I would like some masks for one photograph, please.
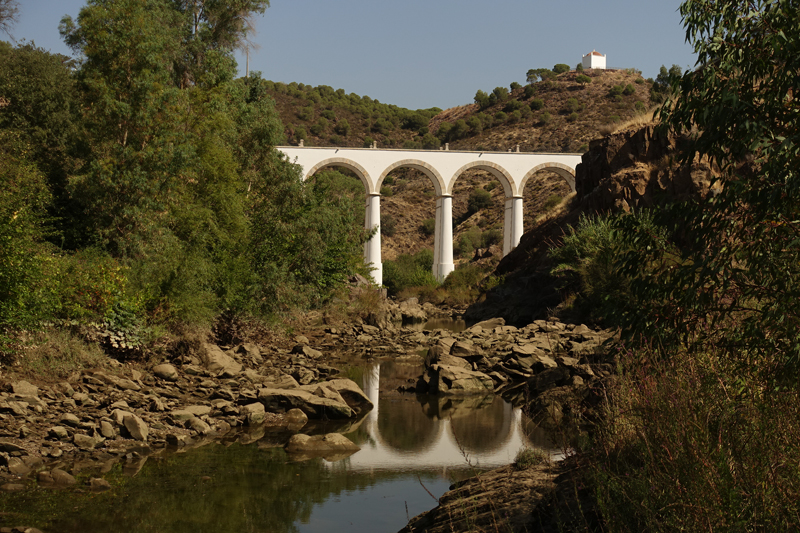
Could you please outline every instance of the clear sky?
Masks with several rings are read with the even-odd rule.
[[[261,71],[264,79],[330,86],[407,108],[450,107],[471,103],[478,88],[489,92],[496,86],[507,86],[513,81],[524,83],[529,68],[553,67],[558,62],[575,67],[583,55],[595,49],[607,56],[608,67],[639,68],[645,77],[655,77],[661,65],[677,64],[686,70],[696,62],[690,45],[686,43],[676,0],[498,0],[490,1],[462,0],[272,0],[265,14],[256,20],[258,50],[251,52],[249,69]],[[76,18],[86,0],[21,0],[19,21],[11,32],[17,41],[27,40],[53,52],[71,54],[58,34],[58,23],[65,14]],[[240,73],[244,74],[245,58],[239,54]]]

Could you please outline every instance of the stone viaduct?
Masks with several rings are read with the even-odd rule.
[[[377,232],[365,245],[365,262],[373,267],[372,276],[376,284],[382,284],[382,272],[380,222],[380,189],[385,178],[399,167],[409,167],[420,171],[431,180],[436,194],[433,274],[440,282],[454,269],[453,256],[452,194],[456,180],[468,169],[488,170],[502,184],[505,196],[505,207],[503,253],[507,254],[518,244],[523,232],[523,191],[530,178],[539,171],[548,170],[557,172],[575,192],[575,168],[581,160],[581,154],[561,154],[475,151],[419,150],[295,147],[277,147],[290,161],[302,167],[302,177],[304,181],[325,167],[343,167],[355,173],[363,183],[367,194],[365,225],[367,229],[378,228]]]

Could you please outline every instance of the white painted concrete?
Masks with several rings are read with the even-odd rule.
[[[606,69],[606,56],[594,50],[592,52],[582,57],[582,65],[584,69]]]
[[[551,170],[563,177],[573,192],[575,188],[575,168],[581,160],[581,154],[565,154],[431,150],[381,150],[375,149],[300,147],[277,147],[291,161],[301,166],[303,180],[326,167],[344,167],[354,172],[361,180],[368,196],[365,226],[369,229],[380,225],[380,188],[385,178],[397,168],[407,167],[419,170],[431,180],[437,195],[436,220],[433,273],[440,282],[453,270],[452,215],[452,193],[457,179],[467,170],[475,168],[490,172],[502,184],[506,199],[504,225],[504,254],[508,253],[518,244],[523,231],[522,195],[529,179],[539,170]],[[376,283],[382,284],[382,268],[380,248],[380,229],[365,246],[365,262],[375,268],[372,275]]]

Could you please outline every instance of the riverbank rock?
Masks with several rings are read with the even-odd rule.
[[[297,434],[291,437],[285,448],[288,453],[292,455],[294,459],[303,458],[322,457],[328,460],[337,460],[348,456],[361,449],[346,437],[337,433],[330,433],[325,435],[312,436],[301,434]]]
[[[355,412],[345,403],[318,396],[306,390],[290,389],[276,389],[264,388],[258,391],[258,400],[271,412],[283,413],[295,408],[300,409],[311,419],[319,419],[328,418],[332,419],[351,418],[355,416]]]

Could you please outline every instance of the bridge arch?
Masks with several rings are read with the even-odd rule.
[[[408,167],[419,171],[426,175],[432,182],[437,196],[442,196],[446,190],[444,180],[438,170],[428,163],[417,159],[404,159],[393,163],[386,168],[381,174],[376,184],[376,191],[380,191],[381,186],[386,177],[393,171],[402,167]]]
[[[452,192],[455,183],[460,176],[466,171],[474,168],[487,171],[497,178],[503,186],[504,192],[506,198],[512,197],[517,194],[517,188],[515,183],[510,174],[499,164],[489,161],[474,161],[464,165],[456,171],[450,180],[447,190]]]
[[[521,196],[528,181],[533,175],[542,170],[548,170],[554,172],[564,179],[570,188],[571,192],[575,192],[575,171],[570,167],[561,163],[554,162],[551,162],[538,165],[526,173],[520,183],[519,192]]]
[[[355,173],[358,177],[364,186],[367,194],[376,194],[380,187],[373,189],[370,177],[368,171],[362,166],[353,160],[345,158],[329,158],[318,163],[311,168],[304,178],[306,180],[322,169],[328,167],[343,167]]]

